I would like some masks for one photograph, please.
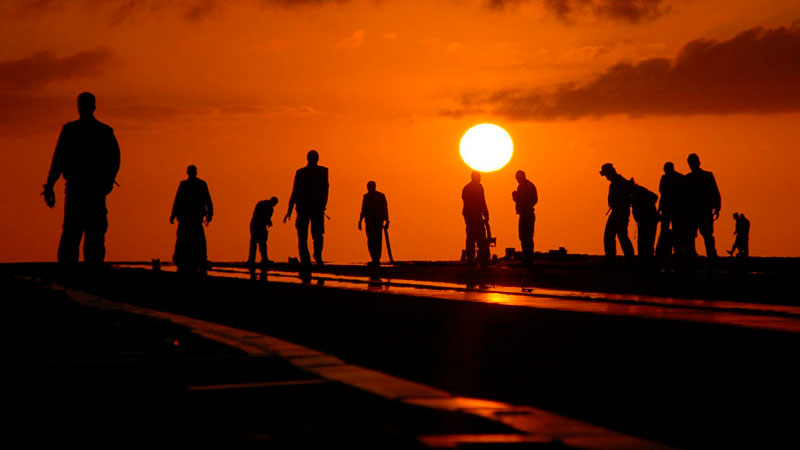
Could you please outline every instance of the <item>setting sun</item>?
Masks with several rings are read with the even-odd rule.
[[[503,167],[510,161],[513,151],[513,143],[509,134],[502,128],[494,124],[484,123],[472,127],[463,136],[460,143],[460,154],[465,163],[473,169],[483,172],[495,171]]]

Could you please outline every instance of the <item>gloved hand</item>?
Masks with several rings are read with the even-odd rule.
[[[44,190],[41,194],[44,198],[45,202],[48,207],[52,208],[56,205],[55,193],[53,187],[46,184],[43,186]]]

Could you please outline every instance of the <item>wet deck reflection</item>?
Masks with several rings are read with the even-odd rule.
[[[596,314],[636,317],[650,319],[685,321],[735,326],[796,333],[800,331],[800,307],[739,302],[682,299],[650,296],[548,289],[530,286],[518,288],[486,285],[466,286],[452,283],[389,279],[372,279],[368,277],[334,275],[325,273],[316,273],[312,280],[314,284],[334,288],[358,290],[439,299]],[[296,272],[269,270],[264,273],[257,274],[255,278],[263,281],[298,284],[302,283]],[[253,275],[245,268],[215,268],[210,271],[211,275],[233,278],[254,279]],[[143,268],[148,264],[123,264],[115,266],[122,268]],[[164,266],[162,270],[175,271],[173,266]]]

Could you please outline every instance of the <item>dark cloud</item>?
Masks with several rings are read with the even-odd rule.
[[[198,1],[187,9],[184,14],[185,18],[189,20],[198,20],[202,19],[211,14],[216,7],[216,2],[213,0],[201,0]]]
[[[6,2],[0,5],[0,13],[5,12],[21,18],[28,18],[61,11],[69,5],[77,4],[81,7],[107,18],[113,23],[118,23],[126,20],[138,14],[145,14],[164,11],[179,14],[189,21],[199,21],[212,15],[217,11],[235,3],[218,0],[173,0],[169,1],[157,0],[3,0]],[[349,0],[239,0],[238,3],[248,3],[260,5],[275,5],[283,7],[290,7],[331,3],[344,3]]]
[[[160,0],[5,0],[0,6],[0,12],[6,10],[18,17],[35,17],[42,14],[63,10],[67,6],[76,3],[108,19],[114,23],[120,22],[138,14],[165,11],[179,14],[189,21],[196,21],[204,19],[225,8],[237,3],[246,3],[289,8],[337,3],[347,3],[352,0],[240,0],[236,1],[210,0],[174,0],[167,2]],[[502,10],[522,3],[541,2],[546,9],[565,22],[570,23],[578,16],[587,15],[633,23],[655,19],[664,14],[669,9],[665,5],[669,0],[485,0],[486,4],[493,9]]]
[[[101,73],[112,57],[111,50],[101,48],[79,53],[63,58],[56,57],[50,52],[40,52],[22,59],[0,62],[0,92],[16,92],[36,89],[53,82],[75,78],[93,76]]]
[[[586,84],[565,84],[550,90],[501,90],[486,94],[467,95],[460,99],[460,108],[444,113],[448,115],[460,115],[481,112],[491,112],[517,120],[542,120],[623,114],[634,116],[653,115],[667,115],[800,112],[800,27],[793,26],[774,29],[755,28],[745,31],[726,41],[702,39],[693,41],[685,46],[674,59],[658,58],[648,59],[635,64],[625,63],[616,64]]]
[[[665,0],[488,0],[489,6],[496,9],[503,9],[509,6],[536,1],[541,1],[547,10],[566,22],[572,21],[576,15],[589,14],[602,18],[606,18],[631,23],[653,20],[659,17],[668,11]]]
[[[286,6],[290,6],[311,5],[329,3],[345,3],[350,0],[261,0],[262,3],[267,4],[276,4]]]

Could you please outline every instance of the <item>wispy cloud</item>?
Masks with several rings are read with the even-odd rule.
[[[355,49],[360,47],[364,45],[365,30],[359,29],[354,32],[346,38],[338,42],[335,46],[336,49]]]
[[[174,119],[187,120],[201,120],[206,119],[217,120],[222,118],[233,119],[264,119],[280,117],[301,117],[319,114],[317,110],[309,106],[266,105],[230,104],[219,105],[211,104],[200,106],[190,106],[150,105],[136,103],[138,104],[121,104],[110,106],[103,111],[108,115],[123,120],[128,120],[140,123],[167,122]]]
[[[240,116],[259,116],[265,118],[283,116],[290,116],[294,117],[307,116],[319,114],[319,112],[310,106],[294,106],[276,105],[268,106],[246,105],[222,105],[213,109],[221,115]]]
[[[28,91],[40,88],[50,83],[76,78],[93,76],[101,74],[112,58],[112,52],[108,49],[100,48],[64,57],[58,57],[47,51],[39,52],[21,59],[0,62],[0,92],[9,92]]]

